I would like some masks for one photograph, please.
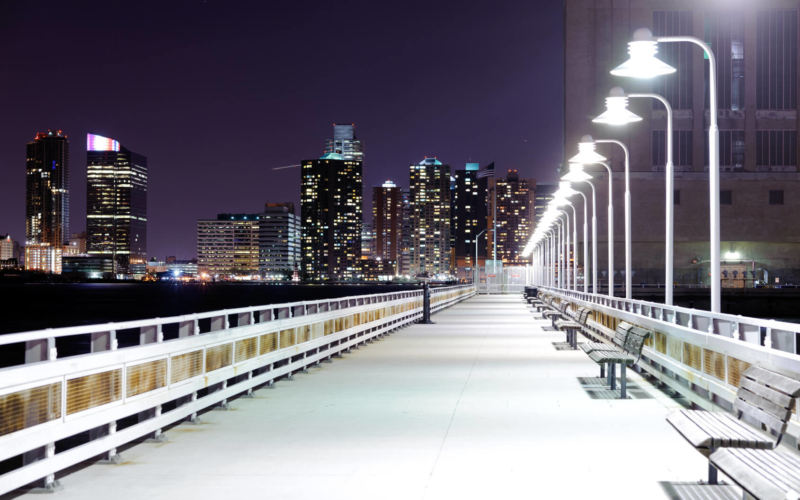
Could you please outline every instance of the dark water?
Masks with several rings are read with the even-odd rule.
[[[173,316],[241,307],[264,305],[305,300],[312,300],[414,289],[419,287],[412,285],[281,285],[259,284],[198,284],[114,283],[110,284],[0,284],[0,334],[52,328]]]

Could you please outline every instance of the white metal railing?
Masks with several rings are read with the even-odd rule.
[[[0,346],[25,343],[27,363],[0,370],[0,462],[23,454],[25,465],[0,476],[0,495],[43,479],[44,486],[54,486],[54,473],[93,457],[114,460],[117,447],[143,437],[159,438],[164,426],[187,419],[195,420],[198,411],[219,405],[226,406],[227,399],[303,369],[419,319],[423,308],[422,291],[416,290],[241,308],[165,318],[35,331],[0,336]],[[431,309],[433,313],[476,294],[473,286],[435,288],[431,293]],[[59,359],[55,344],[55,338],[89,334],[92,352]],[[90,430],[90,442],[57,454],[55,442]],[[139,331],[140,345],[119,349],[115,332]],[[117,430],[117,421],[139,414],[138,423]],[[163,328],[177,329],[179,338],[164,341]],[[210,331],[201,333],[200,320],[209,320]],[[174,403],[174,409],[162,413],[162,405]],[[231,327],[232,317],[238,326]]]
[[[588,330],[608,340],[613,339],[616,322],[624,321],[652,330],[654,334],[643,350],[641,368],[700,406],[710,410],[719,410],[718,404],[731,405],[739,386],[741,375],[750,365],[758,365],[796,379],[800,380],[800,356],[793,351],[800,328],[797,324],[717,313],[655,303],[539,286],[539,290],[580,307],[588,307],[594,311],[594,318],[588,321]],[[800,422],[796,413],[791,418],[788,434],[800,441]]]

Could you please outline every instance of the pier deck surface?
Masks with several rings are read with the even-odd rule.
[[[599,368],[581,351],[565,350],[563,333],[547,330],[549,322],[536,319],[518,295],[476,297],[434,315],[435,325],[413,325],[289,381],[279,381],[274,389],[259,389],[254,399],[239,398],[231,402],[232,411],[202,413],[202,426],[181,424],[165,431],[170,441],[162,444],[140,443],[120,451],[126,461],[120,465],[89,465],[59,477],[65,489],[56,494],[58,499],[222,499],[375,499],[646,498],[742,498],[734,487],[699,491],[691,483],[706,476],[707,462],[666,423],[665,414],[684,405],[630,371],[629,399],[622,401],[598,380]]]

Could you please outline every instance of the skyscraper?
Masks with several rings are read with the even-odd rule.
[[[411,227],[410,266],[412,273],[422,273],[437,274],[450,272],[450,166],[443,164],[435,158],[426,158],[419,163],[410,165],[410,197]]]
[[[497,260],[502,260],[505,265],[523,265],[529,263],[520,256],[533,230],[534,204],[536,181],[532,179],[520,179],[516,170],[509,170],[505,179],[497,177],[495,179],[497,207]]]
[[[454,234],[454,250],[456,262],[457,278],[472,279],[475,262],[475,240],[481,232],[487,229],[487,178],[478,179],[479,163],[467,163],[465,170],[455,170],[455,177],[456,181],[453,218]],[[477,249],[479,262],[485,259],[487,247],[486,238],[491,237],[491,233],[484,233],[480,238]]]
[[[259,269],[267,277],[286,277],[287,273],[293,271],[295,264],[299,265],[301,254],[301,224],[300,217],[296,215],[293,203],[266,203],[264,214],[260,215],[259,232]]]
[[[346,160],[340,153],[327,153],[318,160],[303,160],[301,170],[302,270],[313,280],[353,279],[359,272],[361,252],[362,216],[362,163],[358,160]]]
[[[114,258],[115,274],[144,275],[146,271],[147,209],[147,158],[122,147],[116,140],[92,134],[87,134],[87,251],[88,255],[99,255]]]
[[[34,141],[27,144],[26,177],[26,245],[47,244],[54,248],[67,244],[70,236],[69,227],[69,143],[66,136],[60,131],[49,131],[45,133],[37,133]]]
[[[334,138],[326,140],[325,154],[332,153],[342,155],[344,160],[354,160],[363,162],[364,156],[364,145],[356,136],[354,124],[334,124]]]
[[[217,219],[210,219],[198,220],[197,235],[198,271],[212,276],[223,275],[249,275],[259,272],[260,246],[260,218],[262,214],[218,214]]]
[[[403,218],[403,199],[402,188],[388,180],[380,186],[373,186],[373,225],[375,236],[375,254],[385,260],[390,260],[400,263],[402,254]]]

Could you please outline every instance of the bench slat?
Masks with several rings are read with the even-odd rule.
[[[792,409],[794,406],[793,398],[782,393],[760,384],[745,377],[742,377],[740,381],[740,390],[745,389],[766,399],[779,405],[784,408]]]
[[[753,496],[761,500],[785,500],[789,491],[800,492],[800,461],[785,452],[760,450],[722,449],[711,455],[710,459],[713,465],[723,472],[732,480]]]
[[[737,411],[741,411],[745,414],[754,419],[765,424],[770,428],[780,434],[782,434],[786,431],[787,424],[779,419],[755,406],[746,402],[742,399],[737,398],[734,402],[734,407]]]
[[[747,390],[741,390],[737,392],[737,396],[745,401],[777,418],[783,422],[786,422],[791,417],[791,411],[763,398],[762,397]]]
[[[800,397],[800,381],[795,380],[757,366],[751,366],[745,371],[744,376],[757,382],[763,384],[780,391],[794,398]]]

